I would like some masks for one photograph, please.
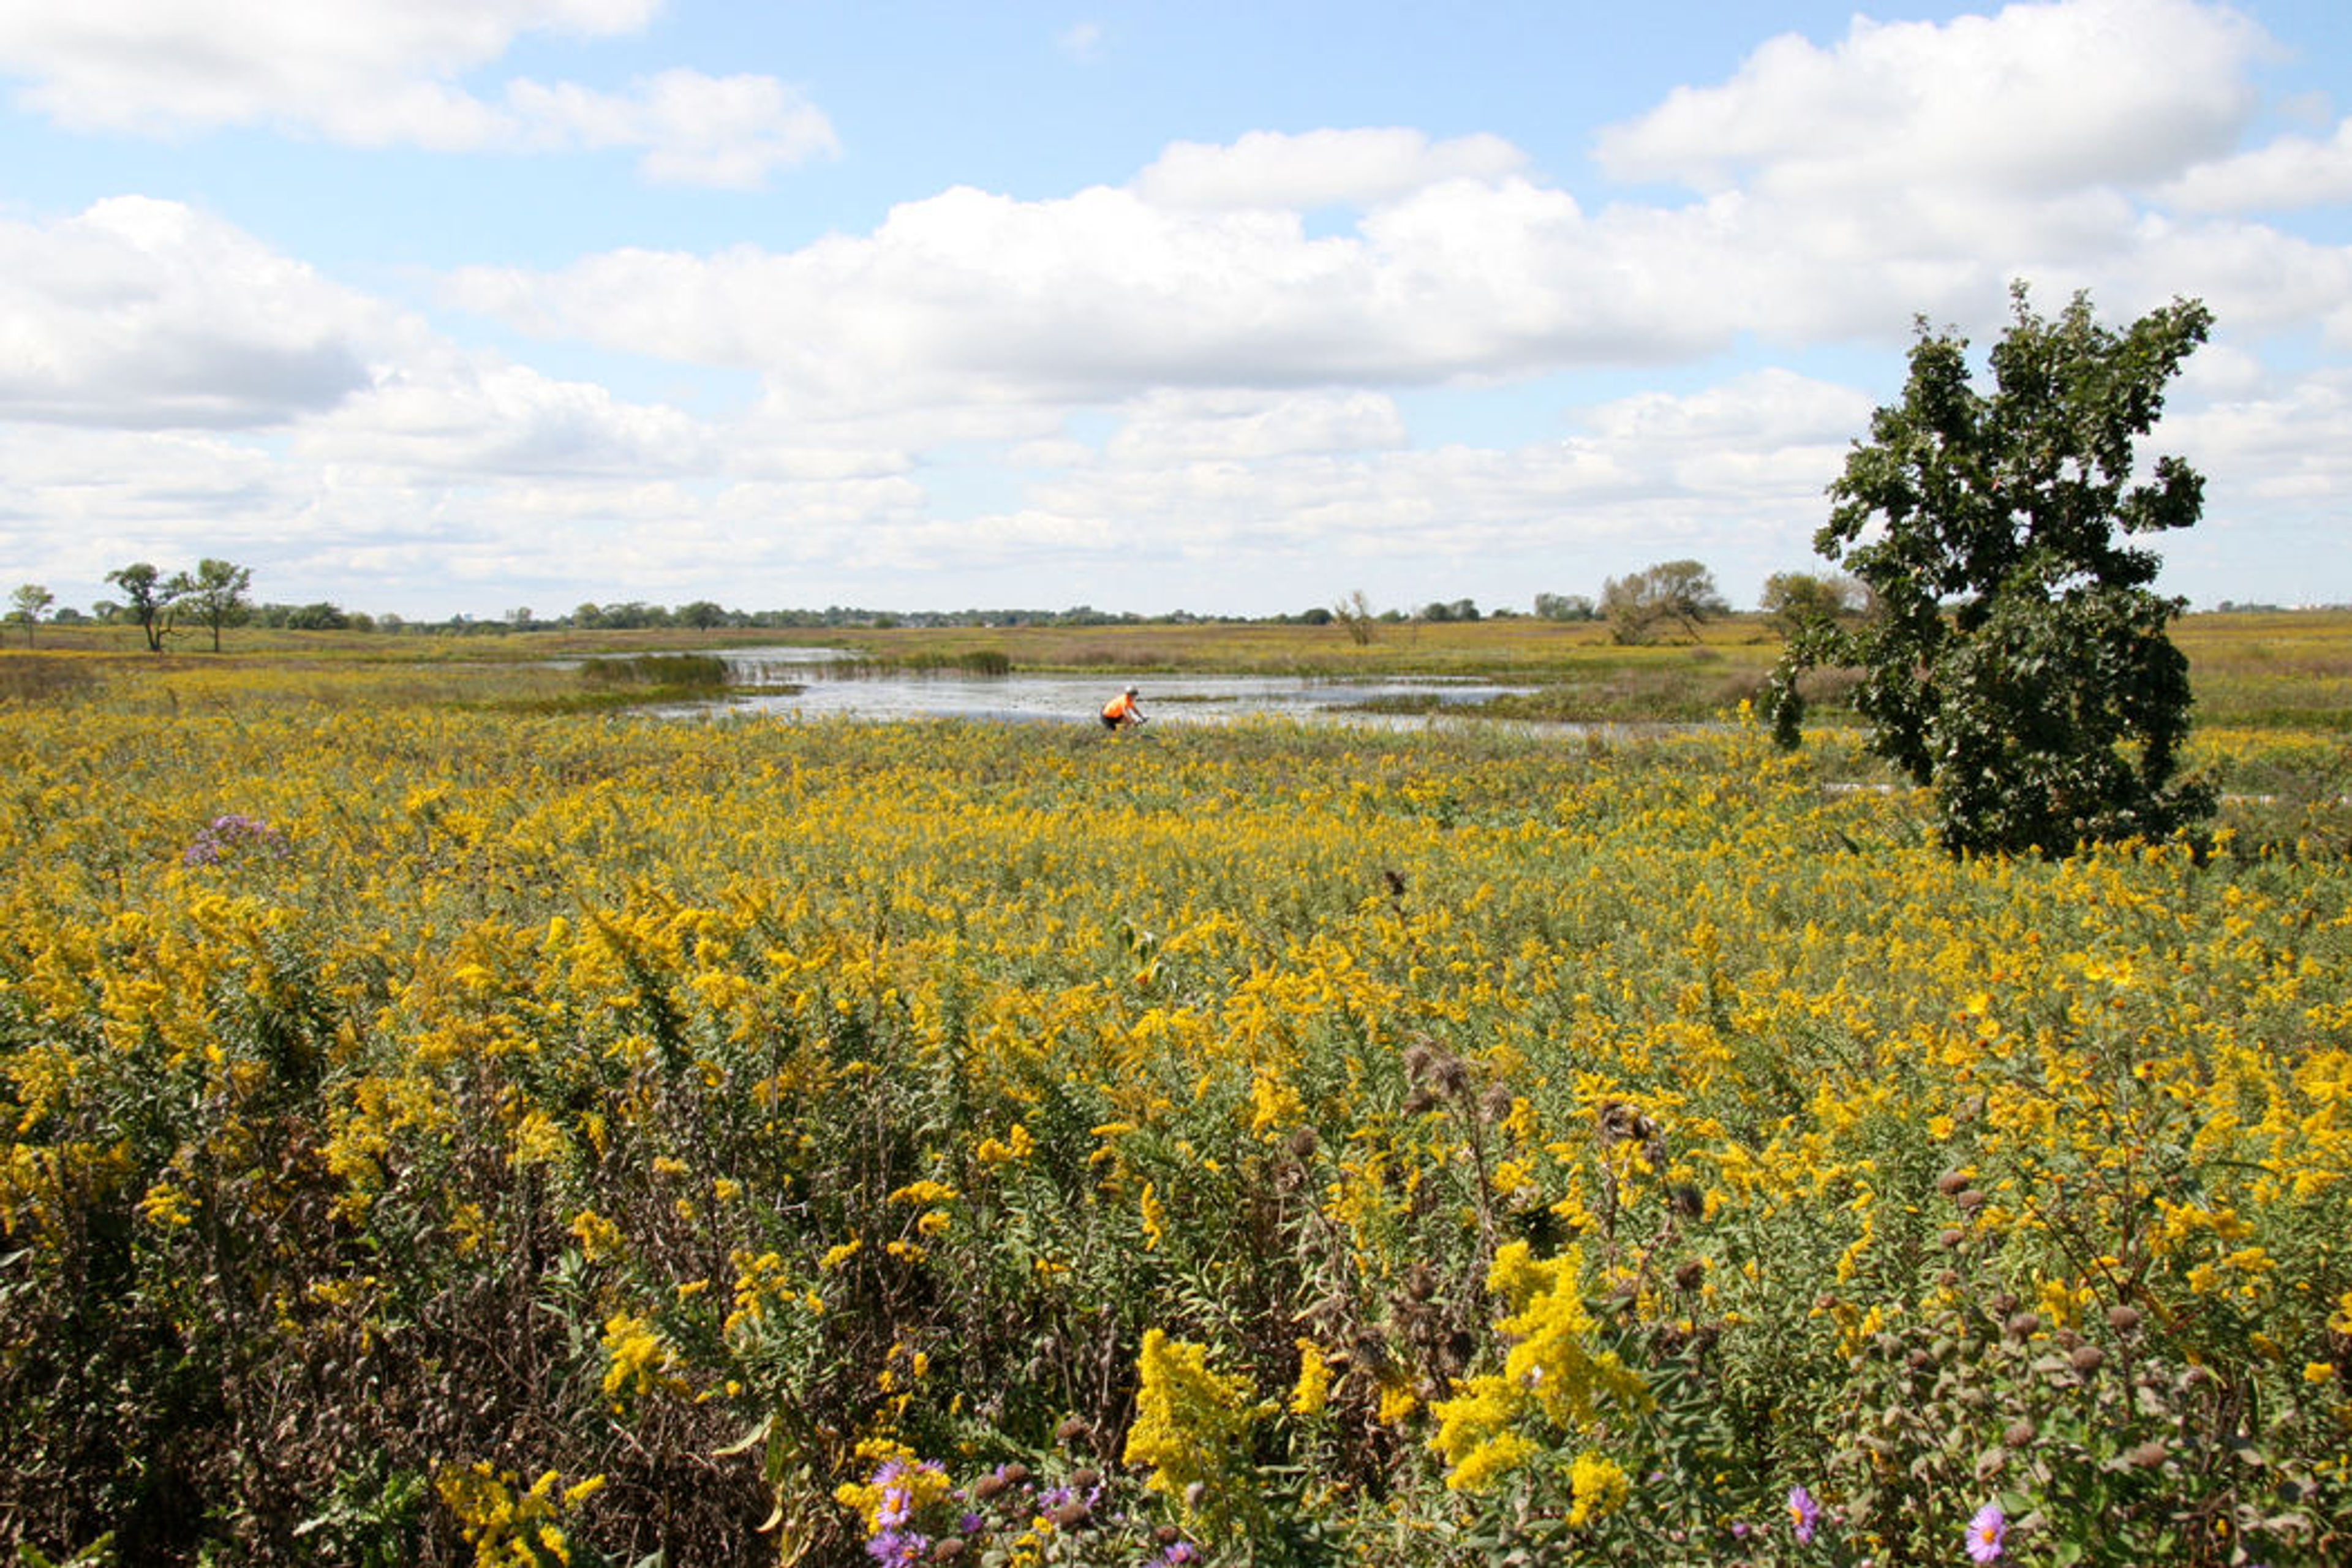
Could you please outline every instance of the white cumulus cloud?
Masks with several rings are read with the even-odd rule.
[[[2228,151],[2257,104],[2245,68],[2269,43],[2260,29],[2233,11],[2189,0],[2069,0],[2057,4],[2013,4],[1990,16],[1963,16],[1946,23],[1879,23],[1858,16],[1843,40],[1827,48],[1791,33],[1759,47],[1727,83],[1675,89],[1655,110],[1602,133],[1597,154],[1621,180],[1676,182],[1706,191],[1745,185],[1782,195],[1843,198],[1927,186],[2036,195],[2106,183],[2145,185]]]
[[[2352,120],[2347,120],[2325,141],[2291,134],[2248,152],[2196,164],[2163,188],[2161,195],[2171,205],[2189,211],[2234,213],[2264,210],[2293,210],[2352,205]]]
[[[367,384],[368,342],[385,330],[389,315],[374,302],[264,247],[235,226],[173,202],[117,196],[51,226],[0,222],[0,415],[21,420],[139,427],[270,426],[331,408]]]
[[[494,64],[524,33],[545,32],[594,37],[638,31],[652,18],[660,0],[243,0],[231,13],[199,0],[86,0],[73,5],[0,6],[0,75],[19,79],[18,104],[70,128],[169,136],[229,126],[272,126],[358,146],[408,145],[446,152],[635,149],[647,179],[667,183],[755,186],[775,169],[839,151],[830,121],[795,89],[772,78],[666,70],[618,92],[518,79],[487,99],[463,85],[463,77]]]

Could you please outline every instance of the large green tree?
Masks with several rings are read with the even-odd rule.
[[[1868,586],[1875,611],[1859,628],[1816,621],[1796,637],[1775,672],[1767,706],[1782,743],[1795,744],[1803,708],[1797,679],[1814,664],[1858,668],[1854,704],[1873,727],[1874,749],[1937,796],[1942,840],[1952,852],[2069,852],[2079,843],[2169,834],[2210,814],[2210,788],[2176,778],[2192,702],[2186,661],[2167,634],[2183,602],[2153,592],[2159,557],[2116,538],[2190,526],[2201,514],[2202,477],[2177,457],[2159,457],[2141,478],[2133,449],[2161,415],[2164,388],[2211,326],[2202,303],[2177,300],[2118,331],[2099,324],[2083,293],[2053,320],[2035,313],[2021,283],[2011,288],[2012,321],[1990,355],[1991,391],[1971,383],[1965,338],[1919,323],[1903,399],[1874,412],[1869,438],[1851,449],[1815,548]]]
[[[251,581],[251,570],[222,560],[204,558],[193,577],[184,573],[175,574],[170,584],[178,602],[186,605],[194,618],[210,628],[213,652],[220,652],[223,626],[242,624],[250,611],[247,595]]]
[[[153,564],[141,561],[106,574],[106,580],[122,588],[128,599],[127,612],[141,627],[150,651],[161,652],[173,628],[173,606],[184,577],[166,582]]]

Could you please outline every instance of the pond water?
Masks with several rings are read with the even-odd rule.
[[[958,669],[921,670],[877,668],[837,648],[768,647],[726,650],[731,679],[740,686],[798,685],[793,692],[741,691],[685,711],[814,718],[844,717],[876,720],[950,717],[1012,721],[1064,721],[1092,723],[1112,696],[1129,682],[1139,688],[1139,706],[1152,725],[1212,724],[1258,717],[1327,719],[1371,725],[1411,727],[1427,723],[1429,716],[1364,713],[1349,707],[1378,698],[1433,698],[1441,709],[1533,689],[1471,679],[1388,677],[1366,679],[1203,674],[980,674]]]

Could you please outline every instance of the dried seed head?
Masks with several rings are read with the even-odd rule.
[[[1428,1072],[1437,1054],[1432,1046],[1424,1040],[1417,1040],[1403,1052],[1402,1062],[1409,1075],[1416,1081],[1423,1079]]]
[[[1088,1505],[1081,1500],[1074,1499],[1061,1504],[1053,1510],[1048,1516],[1057,1526],[1066,1529],[1086,1520],[1090,1512]]]
[[[1469,1070],[1467,1065],[1458,1057],[1444,1053],[1431,1066],[1430,1076],[1433,1085],[1446,1095],[1458,1096],[1464,1093],[1469,1084]]]
[[[1701,1260],[1694,1258],[1685,1262],[1676,1268],[1673,1277],[1675,1287],[1686,1293],[1697,1290],[1704,1281],[1706,1275],[1706,1266]]]
[[[1946,1173],[1937,1179],[1937,1185],[1938,1192],[1948,1197],[1956,1194],[1969,1186],[1969,1178],[1960,1172],[1954,1171]]]
[[[2168,1456],[2168,1446],[2160,1439],[2150,1439],[2126,1451],[2126,1458],[2137,1468],[2150,1468],[2162,1465]]]
[[[1937,1277],[1937,1282],[1940,1288],[1947,1289],[1957,1289],[1961,1278],[1957,1271],[1948,1268],[1939,1271]]]
[[[1939,1233],[1939,1242],[1947,1249],[1956,1249],[1965,1243],[1966,1232],[1957,1227],[1948,1227]]]
[[[951,1535],[941,1538],[934,1543],[929,1552],[930,1560],[940,1562],[952,1562],[961,1559],[966,1548],[966,1543],[962,1538]]]
[[[1656,1122],[1633,1106],[1622,1101],[1613,1100],[1604,1103],[1599,1113],[1601,1131],[1605,1141],[1654,1141],[1660,1138],[1661,1131]]]
[[[1070,1486],[1080,1490],[1089,1490],[1100,1485],[1102,1478],[1099,1471],[1090,1467],[1084,1467],[1073,1472],[1069,1481]]]
[[[2086,1374],[2095,1372],[2104,1363],[2105,1354],[2097,1346],[2085,1344],[2074,1350],[2070,1356],[2070,1363],[2076,1372]]]
[[[1302,1125],[1291,1132],[1288,1142],[1288,1149],[1295,1158],[1304,1161],[1313,1157],[1318,1148],[1318,1139],[1314,1128]]]
[[[1688,1183],[1676,1183],[1668,1189],[1669,1199],[1674,1209],[1684,1218],[1695,1220],[1703,1217],[1705,1211],[1705,1196],[1696,1186]]]
[[[1055,1428],[1056,1440],[1065,1445],[1075,1446],[1086,1440],[1090,1436],[1090,1428],[1083,1419],[1074,1415],[1065,1418]]]
[[[1482,1097],[1480,1107],[1484,1118],[1490,1123],[1499,1123],[1510,1115],[1514,1103],[1514,1097],[1507,1085],[1496,1083],[1490,1086]]]
[[[1409,1268],[1404,1278],[1404,1289],[1408,1297],[1414,1301],[1425,1301],[1434,1294],[1437,1287],[1437,1275],[1424,1263],[1415,1263]]]
[[[2023,1447],[2032,1442],[2036,1435],[2034,1427],[2031,1421],[2021,1418],[2011,1424],[2004,1433],[2004,1442],[2012,1448]]]
[[[1986,1194],[1977,1188],[1968,1186],[1954,1195],[1954,1204],[1965,1213],[1972,1213],[1987,1203]]]
[[[2105,1315],[2109,1326],[2120,1332],[2128,1332],[2138,1325],[2141,1320],[2141,1314],[2138,1310],[2127,1304],[2120,1303],[2109,1308]]]
[[[2040,1329],[2042,1321],[2038,1314],[2029,1311],[2020,1311],[2010,1316],[2004,1325],[2005,1331],[2012,1337],[2021,1340],[2031,1336]]]

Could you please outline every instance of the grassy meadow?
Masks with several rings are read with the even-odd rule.
[[[1930,812],[1833,723],[1786,755],[1749,724],[1570,736],[1502,724],[1397,732],[1267,722],[1105,735],[1091,726],[654,721],[536,663],[542,638],[231,638],[222,657],[51,637],[0,655],[0,1544],[26,1563],[2327,1563],[2352,1552],[2352,618],[2210,616],[2184,622],[2203,719],[2193,758],[2225,791],[2213,837],[2046,860],[1952,860],[1929,840]],[[1016,668],[1365,669],[1522,675],[1565,713],[1727,714],[1778,651],[1753,622],[1713,627],[1700,648],[1611,649],[1601,630],[1497,620],[1348,641],[1338,626],[829,634],[880,658],[1003,651]]]

